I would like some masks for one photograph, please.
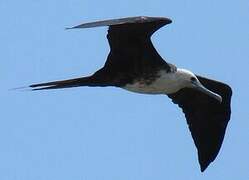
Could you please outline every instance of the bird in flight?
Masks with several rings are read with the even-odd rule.
[[[146,94],[166,94],[176,104],[181,108],[185,115],[193,140],[198,152],[198,158],[200,166],[202,172],[206,169],[211,162],[214,161],[221,147],[224,137],[227,125],[230,119],[231,109],[230,107],[232,92],[231,88],[226,84],[218,81],[209,79],[195,74],[188,70],[179,68],[163,60],[154,47],[151,41],[151,37],[153,33],[163,26],[172,22],[170,19],[162,17],[150,17],[140,16],[85,23],[68,29],[81,28],[89,28],[101,26],[109,26],[107,37],[110,47],[110,51],[103,67],[91,75],[86,77],[35,84],[28,86],[35,90],[42,90],[77,87],[80,86],[100,87],[111,86],[122,88],[129,91]]]

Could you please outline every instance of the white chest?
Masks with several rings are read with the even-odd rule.
[[[138,93],[149,94],[169,94],[177,92],[178,90],[182,88],[182,85],[178,80],[175,73],[167,73],[164,71],[159,71],[158,74],[158,78],[154,79],[156,80],[150,83],[149,84],[142,80],[135,81],[133,84],[128,84],[122,89],[126,89],[126,90]]]

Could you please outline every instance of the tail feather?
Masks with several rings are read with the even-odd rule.
[[[95,82],[93,78],[89,77],[85,77],[72,79],[57,81],[47,82],[45,83],[33,84],[29,86],[33,90],[46,90],[51,89],[68,88],[82,86],[98,86],[98,83]]]

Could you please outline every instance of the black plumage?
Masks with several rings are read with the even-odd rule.
[[[73,79],[44,83],[29,85],[35,90],[50,89],[65,88],[81,86],[105,86],[126,87],[127,84],[133,84],[138,82],[149,86],[161,76],[157,73],[160,71],[171,74],[178,72],[175,65],[165,62],[155,49],[150,39],[152,34],[157,30],[164,25],[171,23],[171,19],[158,17],[133,17],[128,18],[116,19],[82,24],[72,28],[88,28],[100,26],[109,26],[107,37],[110,47],[110,52],[103,67],[97,71],[91,76]],[[181,89],[176,92],[167,94],[172,100],[176,104],[183,110],[193,138],[198,151],[198,155],[201,171],[204,171],[207,167],[216,157],[223,141],[227,125],[230,118],[231,110],[230,106],[232,91],[230,87],[226,84],[199,76],[196,76],[201,84],[206,88],[222,97],[222,103],[204,93],[193,88],[186,87]]]
[[[220,103],[206,95],[194,89],[185,88],[176,93],[168,95],[174,103],[179,105],[182,109],[184,113],[195,144],[197,148],[198,152],[198,157],[201,168],[201,171],[204,171],[207,167],[216,157],[219,151],[223,141],[227,125],[230,118],[231,110],[230,106],[231,100],[232,91],[230,87],[223,83],[205,78],[200,76],[197,76],[201,83],[206,87],[212,91],[222,96],[223,101]]]

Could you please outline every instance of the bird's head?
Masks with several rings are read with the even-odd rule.
[[[204,93],[220,102],[221,104],[222,100],[222,97],[219,95],[211,91],[205,87],[203,86],[194,73],[185,69],[180,69],[178,68],[176,73],[178,77],[178,82],[179,80],[183,87],[184,88],[193,88]]]

